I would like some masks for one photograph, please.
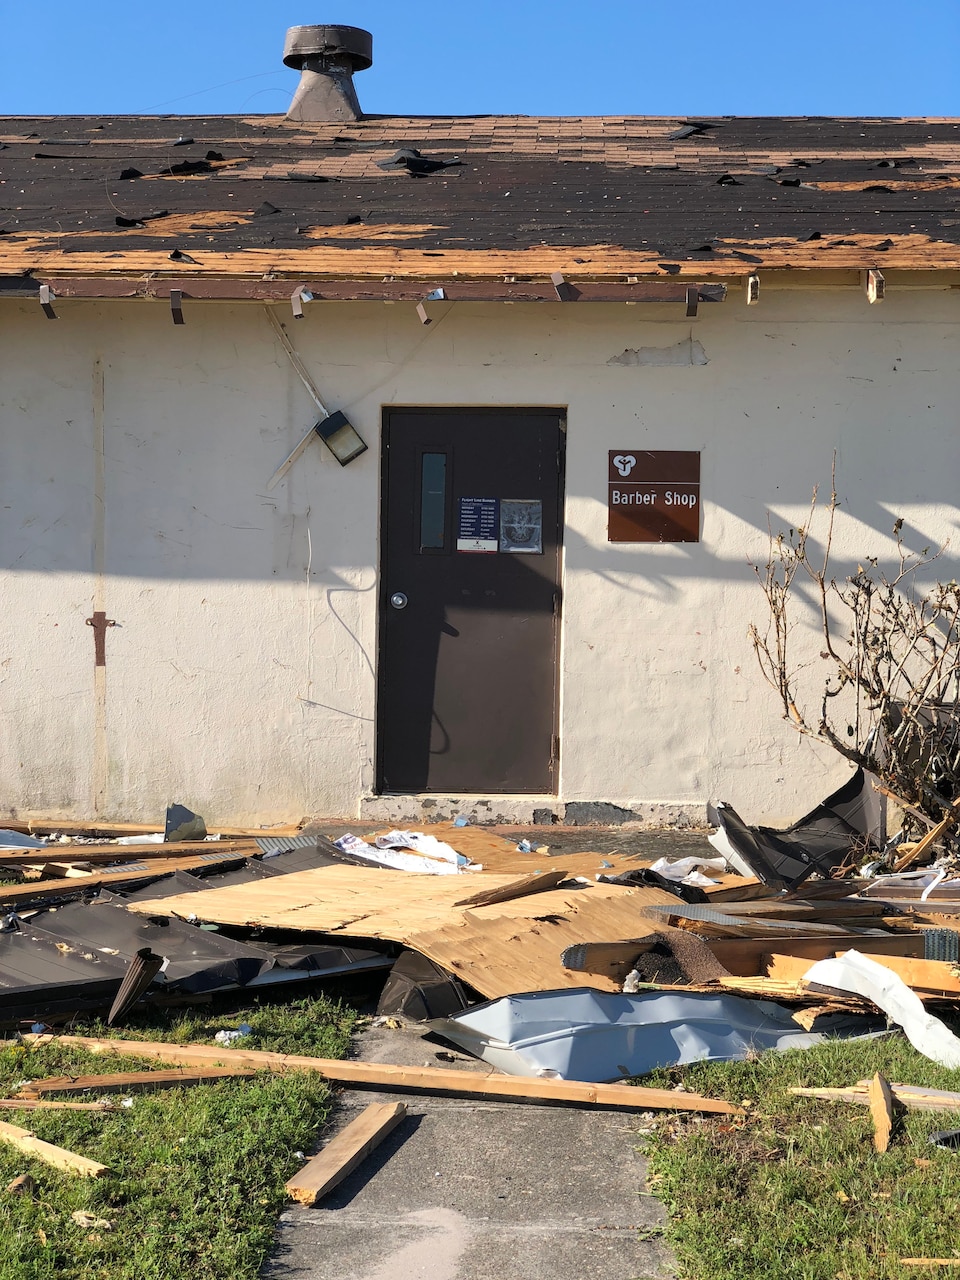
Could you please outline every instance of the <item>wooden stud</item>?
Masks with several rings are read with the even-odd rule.
[[[936,1112],[960,1112],[960,1093],[932,1089],[893,1082],[889,1087],[894,1101],[905,1109]],[[855,1086],[844,1088],[817,1088],[791,1087],[788,1092],[798,1096],[813,1097],[824,1100],[870,1105],[870,1081],[861,1081]]]
[[[696,318],[698,313],[699,297],[699,290],[697,286],[688,286],[686,289],[686,314],[687,318]]]
[[[874,1127],[874,1147],[879,1154],[888,1151],[894,1121],[894,1102],[889,1083],[881,1073],[877,1072],[871,1081],[868,1091],[870,1106]]]
[[[754,274],[747,277],[745,285],[745,298],[747,306],[759,303],[760,283],[760,279],[758,275]]]
[[[744,976],[759,976],[763,971],[763,967],[770,953],[778,953],[788,945],[790,958],[796,961],[806,959],[808,967],[815,961],[836,955],[838,949],[855,948],[874,957],[889,955],[922,957],[924,949],[923,932],[892,934],[887,937],[875,935],[833,934],[814,936],[774,937],[715,939],[708,939],[706,943],[718,961],[733,974]]]
[[[182,291],[178,289],[171,289],[169,294],[172,318],[174,325],[181,325],[185,324],[182,307]]]
[[[22,1040],[34,1044],[55,1044],[82,1048],[92,1053],[104,1053],[153,1059],[184,1066],[228,1064],[280,1072],[292,1070],[316,1071],[325,1079],[348,1083],[356,1087],[515,1099],[519,1098],[590,1106],[599,1105],[635,1110],[653,1109],[682,1110],[741,1115],[743,1109],[726,1101],[683,1092],[617,1084],[601,1084],[546,1078],[529,1078],[443,1068],[421,1068],[375,1063],[326,1059],[261,1051],[221,1049],[215,1046],[188,1045],[75,1036],[26,1035]]]
[[[242,852],[224,854],[216,852],[215,846],[201,844],[200,848],[206,848],[213,851],[193,856],[171,857],[150,862],[138,861],[80,878],[68,878],[15,885],[0,885],[0,905],[73,895],[91,888],[106,885],[127,884],[150,879],[178,870],[186,871],[217,865],[224,869],[228,864],[242,862],[246,855]]]
[[[302,1205],[312,1206],[348,1176],[383,1140],[407,1115],[405,1103],[398,1102],[370,1105],[291,1178],[285,1184],[288,1195]]]
[[[256,1075],[256,1070],[248,1067],[222,1067],[118,1073],[69,1077],[56,1077],[33,1081],[22,1088],[18,1098],[11,1101],[39,1099],[49,1094],[110,1093],[128,1093],[205,1084],[232,1078],[248,1078]]]
[[[110,1172],[106,1166],[39,1139],[29,1131],[4,1122],[0,1122],[0,1140],[14,1147],[24,1153],[62,1170],[86,1177],[100,1177]]]

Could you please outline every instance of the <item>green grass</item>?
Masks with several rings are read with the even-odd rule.
[[[898,1036],[859,1043],[837,1041],[811,1050],[766,1054],[751,1062],[706,1064],[655,1074],[643,1082],[662,1085],[683,1081],[687,1089],[752,1105],[748,1120],[679,1118],[659,1121],[646,1146],[650,1161],[650,1191],[663,1198],[670,1216],[667,1236],[679,1259],[683,1276],[696,1280],[898,1280],[905,1276],[960,1275],[960,1269],[901,1267],[900,1257],[960,1257],[960,1153],[931,1147],[926,1140],[932,1131],[960,1127],[960,1116],[913,1111],[906,1113],[886,1154],[874,1152],[869,1108],[795,1097],[786,1092],[790,1086],[843,1087],[881,1071],[889,1080],[960,1091],[960,1072],[938,1068]]]
[[[271,1244],[277,1219],[286,1201],[282,1184],[303,1163],[298,1153],[310,1149],[329,1112],[333,1095],[313,1072],[277,1076],[261,1073],[256,1078],[134,1095],[132,1106],[104,1114],[65,1111],[3,1112],[2,1119],[33,1131],[37,1136],[108,1165],[111,1175],[97,1180],[75,1178],[0,1143],[0,1280],[241,1280],[253,1280]],[[211,1039],[216,1030],[246,1021],[254,1030],[244,1047],[335,1057],[346,1051],[355,1014],[349,1009],[320,996],[282,1005],[233,1006],[216,1015],[208,1006],[201,1012],[142,1015],[123,1028],[122,1037],[200,1042]],[[166,1064],[96,1054],[51,1045],[38,1048],[8,1047],[0,1052],[0,1096],[8,1096],[19,1081],[55,1075],[162,1069]],[[38,1187],[31,1195],[19,1196],[2,1190],[12,1178],[29,1171]],[[110,1230],[79,1227],[70,1216],[81,1209],[113,1224]],[[79,1034],[110,1035],[99,1024],[72,1028]]]

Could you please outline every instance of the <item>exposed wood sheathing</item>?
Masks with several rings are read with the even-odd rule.
[[[351,123],[292,125],[279,118],[57,117],[1,120],[3,185],[0,189],[0,275],[244,277],[276,276],[350,280],[545,277],[558,270],[584,280],[623,279],[627,274],[708,279],[774,269],[960,269],[960,124],[950,119],[712,119],[685,130],[683,120],[639,117],[561,117],[370,118]],[[458,164],[418,177],[398,167],[381,168],[403,147]],[[177,136],[192,136],[191,145],[171,146]],[[118,227],[117,216],[141,224]]]

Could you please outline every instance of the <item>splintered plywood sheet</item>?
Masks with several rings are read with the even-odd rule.
[[[567,970],[559,957],[565,948],[579,943],[609,941],[619,937],[642,938],[652,935],[659,925],[642,914],[645,906],[671,896],[655,888],[628,889],[617,886],[595,885],[577,889],[548,891],[533,898],[469,910],[437,930],[413,934],[407,944],[463,979],[489,999],[524,991],[590,986],[602,990],[619,990],[618,984],[607,975]]]
[[[211,923],[263,926],[399,942],[427,955],[490,998],[521,991],[590,985],[613,990],[609,978],[567,971],[559,959],[564,948],[579,942],[646,936],[659,927],[642,913],[649,904],[677,901],[663,890],[594,884],[562,889],[545,887],[544,891],[484,906],[469,906],[469,900],[479,889],[528,889],[530,881],[492,875],[431,878],[400,872],[385,873],[350,867],[326,867],[250,884],[128,904],[138,914],[194,916]]]
[[[352,936],[402,941],[413,932],[439,927],[453,914],[466,910],[477,895],[499,890],[508,895],[530,894],[542,884],[551,888],[561,870],[549,877],[469,874],[437,877],[348,866],[329,866],[272,877],[268,880],[128,904],[130,910],[142,914],[196,917],[208,923],[279,928],[318,933],[343,933]]]

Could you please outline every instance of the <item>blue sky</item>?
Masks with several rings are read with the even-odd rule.
[[[283,113],[298,79],[280,60],[287,26],[327,21],[366,27],[374,36],[374,66],[356,79],[364,111],[389,114],[607,114],[960,115],[960,3],[956,0],[843,0],[786,4],[771,0],[658,1],[506,0],[311,0],[310,4],[240,0],[148,6],[117,0],[45,0],[40,9],[10,4],[4,14],[0,114],[164,113]]]

